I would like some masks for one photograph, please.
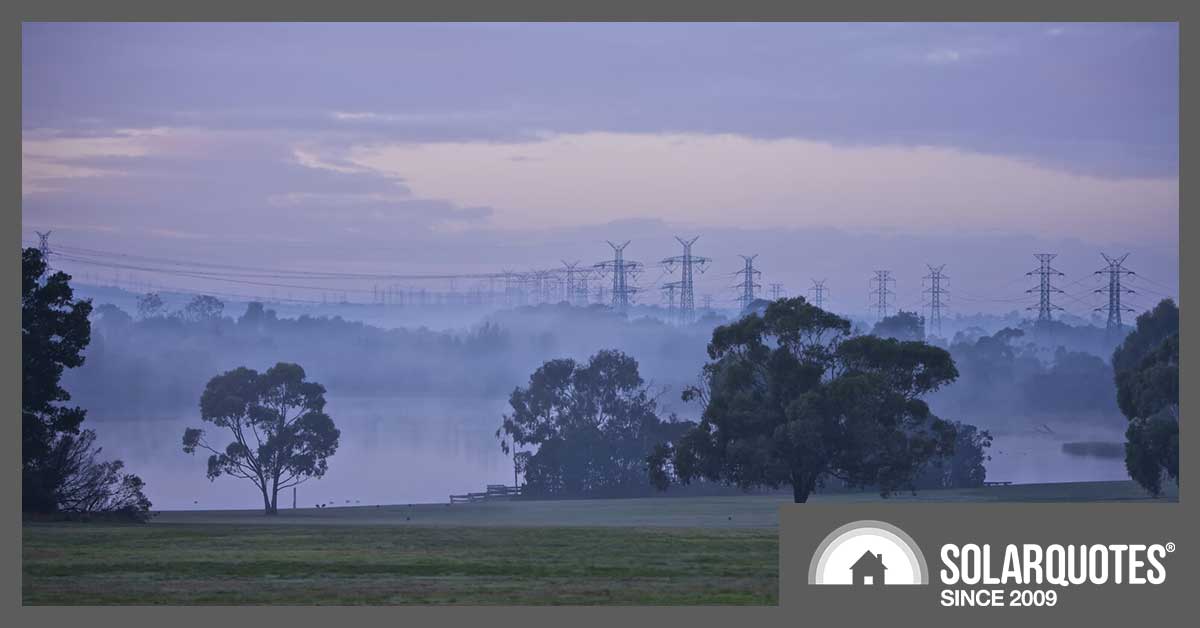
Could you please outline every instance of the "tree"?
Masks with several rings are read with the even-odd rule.
[[[106,303],[95,308],[93,314],[96,324],[94,329],[99,329],[103,335],[110,335],[114,333],[124,333],[133,322],[132,317],[115,305]]]
[[[165,305],[159,294],[155,293],[147,293],[138,297],[137,302],[137,309],[139,317],[144,320],[150,318],[161,315],[164,311]]]
[[[115,514],[139,521],[148,519],[151,502],[143,493],[144,483],[137,475],[123,473],[124,464],[121,460],[105,461],[97,460],[102,448],[94,447],[95,433],[91,430],[84,430],[78,435],[66,435],[59,440],[50,457],[50,463],[55,469],[55,474],[63,479],[58,491],[59,511],[83,514]]]
[[[954,422],[956,436],[952,455],[948,457],[934,460],[919,477],[915,484],[917,488],[968,488],[982,486],[986,479],[986,468],[984,463],[990,460],[987,450],[991,446],[993,439],[989,431],[979,429],[974,425],[958,422]]]
[[[883,338],[893,338],[898,340],[925,341],[925,327],[923,318],[914,312],[901,311],[894,315],[886,317],[874,325],[871,334]]]
[[[799,297],[771,302],[763,316],[751,315],[714,330],[708,347],[709,363],[704,366],[700,385],[684,392],[684,400],[698,399],[705,405],[700,423],[673,443],[658,446],[650,458],[652,480],[661,487],[672,481],[687,483],[698,478],[734,484],[743,488],[792,486],[794,501],[803,503],[826,478],[836,478],[852,486],[875,486],[884,496],[902,487],[909,487],[926,463],[953,451],[955,426],[934,416],[921,397],[956,379],[957,372],[947,351],[924,343],[865,336],[850,337],[850,321],[815,307]]]
[[[1179,425],[1179,309],[1171,299],[1159,303],[1153,310],[1139,315],[1136,328],[1115,351],[1112,359],[1118,404],[1129,423],[1126,434],[1126,467],[1132,478],[1154,495],[1161,494],[1164,476],[1179,483],[1178,429]]]
[[[221,317],[224,307],[224,303],[217,298],[207,295],[197,295],[191,299],[184,309],[184,315],[185,319],[191,322],[200,322],[213,321]]]
[[[651,487],[646,480],[646,460],[656,442],[673,437],[691,424],[660,420],[656,413],[656,405],[639,374],[637,361],[618,351],[599,351],[584,365],[567,358],[547,361],[532,374],[527,387],[514,389],[510,397],[511,414],[506,415],[496,434],[504,451],[509,453],[511,444],[533,448],[515,454],[517,468],[524,473],[526,494],[550,497],[631,495],[649,491]]]
[[[305,381],[305,372],[298,364],[278,363],[264,373],[241,367],[214,377],[208,382],[200,400],[201,420],[210,423],[233,440],[219,450],[207,438],[205,429],[187,428],[183,437],[183,450],[192,455],[197,448],[208,451],[207,478],[214,480],[223,474],[251,481],[262,494],[265,514],[277,514],[277,496],[280,491],[323,476],[329,467],[327,461],[336,451],[340,434],[333,421],[325,412],[325,388],[318,383]]]
[[[22,251],[22,464],[23,511],[52,512],[58,507],[58,493],[62,479],[47,462],[60,434],[77,434],[86,414],[83,408],[61,405],[72,397],[59,385],[64,369],[78,367],[84,363],[83,351],[90,341],[91,331],[89,318],[92,308],[89,300],[75,300],[69,282],[70,276],[60,271],[46,277],[47,267],[39,249],[27,248]]]

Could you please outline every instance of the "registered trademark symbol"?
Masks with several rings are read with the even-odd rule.
[[[1166,551],[1169,553],[1174,552],[1176,548],[1175,544],[1172,542],[1168,542],[1165,546]]]

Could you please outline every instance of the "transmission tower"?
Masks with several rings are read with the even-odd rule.
[[[942,325],[943,315],[949,291],[944,282],[949,278],[943,273],[945,265],[936,266],[926,265],[931,273],[924,277],[929,287],[925,289],[924,293],[929,295],[929,301],[925,304],[929,309],[929,327],[935,329],[938,335],[942,336]]]
[[[632,281],[642,271],[642,264],[638,262],[625,260],[623,254],[624,249],[631,242],[627,240],[619,245],[609,241],[607,242],[614,251],[614,259],[595,264],[594,268],[602,274],[611,272],[612,278],[611,302],[614,309],[623,313],[627,311],[632,301],[632,297],[638,290],[636,286],[631,285]]]
[[[762,286],[755,282],[756,277],[761,276],[761,272],[755,269],[753,265],[753,261],[757,256],[757,254],[749,256],[743,255],[739,256],[744,260],[744,268],[734,275],[742,275],[742,281],[734,287],[741,289],[739,299],[740,309],[744,312],[756,298],[756,289]]]
[[[1099,307],[1094,310],[1099,311],[1107,309],[1107,318],[1106,331],[1111,332],[1119,331],[1123,327],[1122,318],[1122,312],[1134,312],[1133,308],[1123,307],[1121,301],[1121,293],[1135,293],[1132,289],[1122,287],[1121,282],[1122,275],[1134,275],[1134,271],[1123,268],[1123,263],[1130,253],[1127,253],[1119,257],[1111,257],[1101,252],[1107,264],[1106,268],[1096,271],[1095,274],[1108,274],[1108,288],[1095,289],[1096,294],[1107,292],[1108,298],[1107,307]]]
[[[772,301],[778,300],[784,296],[783,287],[781,283],[770,283],[769,286],[771,298]]]
[[[553,281],[554,277],[550,271],[544,270],[535,270],[528,274],[530,281],[534,298],[534,304],[543,304],[551,302],[554,289]]]
[[[572,303],[580,307],[586,307],[589,302],[589,283],[592,273],[591,269],[580,269],[576,279],[576,285]]]
[[[579,268],[580,261],[569,262],[562,261],[565,268],[566,279],[564,288],[565,290],[564,299],[573,306],[587,306],[588,290],[588,278],[590,271],[585,268]]]
[[[41,232],[35,231],[39,238],[39,250],[41,254],[42,260],[45,265],[45,272],[42,274],[48,274],[50,268],[49,263],[49,259],[51,252],[49,245],[49,237],[53,231]]]
[[[676,263],[681,267],[681,279],[679,283],[679,321],[683,324],[689,324],[695,320],[694,283],[694,272],[698,270],[701,274],[705,271],[710,260],[710,258],[692,255],[692,246],[697,241],[699,236],[686,240],[677,236],[676,240],[683,246],[683,254],[667,258],[660,262],[668,272],[673,272]]]
[[[827,279],[817,280],[812,280],[813,285],[810,291],[813,296],[813,304],[820,309],[824,309],[825,298],[828,291],[825,285]]]
[[[1048,322],[1052,320],[1052,315],[1055,310],[1062,310],[1061,307],[1053,305],[1051,299],[1051,293],[1063,293],[1063,291],[1053,286],[1052,281],[1052,276],[1064,276],[1061,272],[1051,267],[1051,262],[1058,254],[1039,253],[1034,255],[1039,261],[1039,268],[1026,273],[1027,276],[1037,275],[1039,283],[1038,288],[1025,290],[1028,293],[1039,292],[1039,302],[1036,308],[1038,312],[1037,322]],[[1031,306],[1025,309],[1033,310],[1035,306]]]
[[[876,312],[877,320],[882,320],[888,316],[895,294],[888,286],[895,286],[895,280],[891,275],[890,271],[886,270],[876,270],[873,277],[870,281],[871,291],[870,293],[872,297],[871,301]]]
[[[682,318],[682,314],[681,310],[677,308],[676,297],[677,290],[681,289],[682,281],[663,283],[662,288],[667,304],[668,311],[667,316],[668,321],[672,323],[680,322]]]

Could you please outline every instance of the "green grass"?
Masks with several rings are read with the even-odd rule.
[[[221,525],[162,524],[140,525],[31,524],[24,527],[24,604],[547,604],[775,604],[777,597],[777,536],[768,529],[717,530],[699,529],[482,527],[313,525]]]
[[[776,604],[778,571],[778,511],[786,495],[483,503],[284,510],[272,518],[255,511],[180,511],[159,513],[150,524],[26,523],[23,532],[23,599],[26,604]],[[1145,500],[1147,495],[1130,482],[1096,482],[932,491],[894,497],[898,501],[1066,501]],[[817,496],[816,502],[878,501],[871,492]]]

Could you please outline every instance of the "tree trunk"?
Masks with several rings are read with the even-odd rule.
[[[267,489],[263,487],[262,491],[264,503],[264,514],[269,516],[276,514],[274,504],[272,500],[269,496]]]
[[[792,482],[794,503],[805,503],[815,487],[815,478],[810,478],[798,473],[792,473]]]

